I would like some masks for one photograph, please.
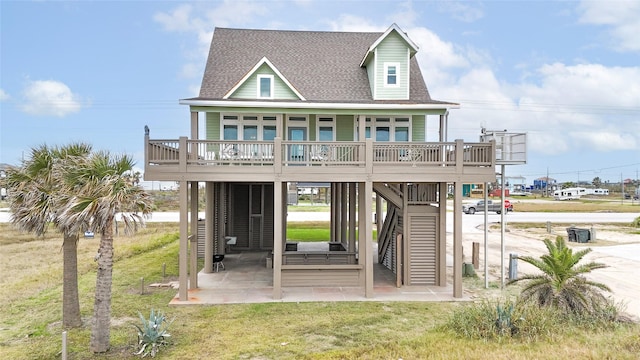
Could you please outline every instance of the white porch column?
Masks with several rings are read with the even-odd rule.
[[[278,180],[274,182],[274,239],[273,252],[273,299],[282,299],[282,256],[284,244],[283,237],[283,213],[284,209],[283,202],[283,182]]]
[[[214,183],[210,182],[206,182],[205,187],[205,221],[204,264],[204,273],[213,273],[213,249],[214,227],[214,212],[215,200]]]
[[[188,196],[187,181],[179,181],[179,196],[180,218],[179,232],[180,236],[179,251],[179,301],[188,301]]]
[[[462,182],[456,181],[454,184],[454,207],[453,211],[454,213],[453,250],[453,297],[458,298],[462,297],[462,268],[463,264],[462,247]]]
[[[190,224],[191,232],[189,246],[189,289],[196,289],[198,286],[197,278],[198,270],[197,266],[198,244],[198,182],[190,182]]]

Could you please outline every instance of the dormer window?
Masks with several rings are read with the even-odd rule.
[[[274,83],[274,75],[258,75],[257,78],[258,81],[257,98],[268,99],[273,99]]]
[[[395,87],[399,86],[399,63],[385,63],[384,66],[385,82],[385,86],[391,87]]]

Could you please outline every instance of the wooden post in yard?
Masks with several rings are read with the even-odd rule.
[[[472,263],[475,270],[476,268],[476,271],[479,267],[479,243],[477,242],[473,242],[472,245]]]

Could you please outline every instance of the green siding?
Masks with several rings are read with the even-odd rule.
[[[350,115],[336,115],[336,141],[354,141],[354,116]]]
[[[258,75],[274,75],[274,99],[295,100],[299,100],[298,96],[276,74],[267,64],[263,64],[229,97],[232,99],[257,99],[257,81]]]
[[[310,114],[308,118],[309,120],[309,127],[308,132],[309,130],[308,139],[311,141],[316,141],[317,139],[316,126],[317,123],[315,114]]]
[[[426,138],[425,133],[425,125],[426,121],[425,119],[425,115],[412,115],[412,142],[424,142]]]
[[[220,113],[216,112],[206,112],[206,124],[205,131],[206,135],[206,140],[220,140]]]
[[[409,99],[408,87],[409,83],[409,57],[408,46],[402,37],[397,32],[393,31],[387,37],[382,40],[376,49],[376,59],[374,63],[376,67],[376,85],[377,89],[376,94],[376,99]],[[398,87],[384,87],[385,79],[384,67],[385,63],[399,63],[399,68]]]
[[[374,99],[376,96],[376,94],[374,86],[375,82],[375,66],[376,62],[375,61],[375,57],[366,64],[370,88],[371,92],[371,95]]]

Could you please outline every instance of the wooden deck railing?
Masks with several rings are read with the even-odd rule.
[[[146,162],[148,166],[177,165],[185,166],[230,165],[273,166],[309,166],[313,165],[336,166],[354,166],[365,167],[370,160],[372,166],[398,165],[417,166],[495,166],[495,150],[493,142],[483,143],[465,143],[461,140],[440,143],[376,142],[369,140],[362,142],[340,142],[284,141],[277,138],[273,141],[264,141],[190,140],[183,137],[178,140],[154,140],[146,139]]]

